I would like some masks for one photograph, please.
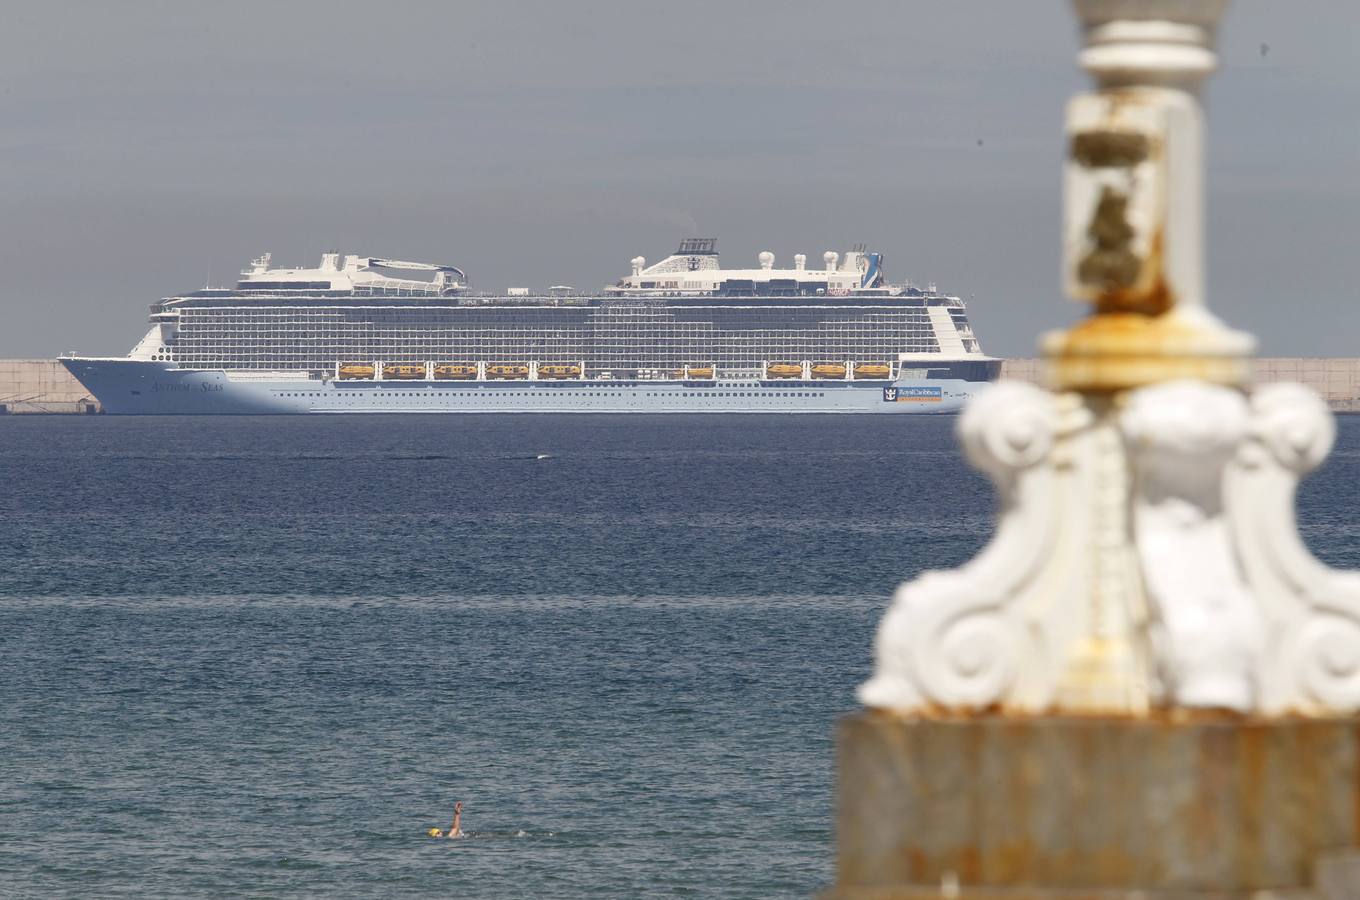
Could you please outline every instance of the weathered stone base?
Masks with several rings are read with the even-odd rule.
[[[881,713],[860,713],[841,725],[837,884],[827,896],[855,900],[1135,900],[1215,900],[1360,897],[1360,872],[1352,855],[1360,845],[1360,720],[1251,721],[1230,718],[1186,721],[1074,718],[909,720]]]
[[[830,900],[1343,900],[1350,900],[1351,895],[1322,895],[1308,889],[1294,890],[1239,892],[1171,892],[1139,890],[1100,890],[1025,888],[962,888],[956,893],[938,887],[934,888],[910,888],[898,890],[858,889],[837,889],[824,896]]]
[[[825,895],[826,900],[955,900],[1335,900],[1330,896],[1323,896],[1309,889],[1257,892],[1197,892],[1120,889],[1116,890],[1099,890],[1028,888],[961,888],[956,892],[942,888],[908,888],[901,889],[837,889]],[[1349,900],[1350,895],[1338,895],[1344,897]]]

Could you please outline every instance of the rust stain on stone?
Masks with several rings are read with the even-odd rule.
[[[993,881],[1004,883],[1023,879],[1032,870],[1036,852],[1033,841],[1025,839],[1017,839],[1000,845],[994,848],[992,861],[993,871]],[[1023,813],[1018,813],[1022,819],[1028,817]]]
[[[975,883],[981,880],[982,862],[982,854],[976,846],[966,846],[961,848],[958,853],[958,867],[957,872],[961,880],[967,883]]]
[[[1130,247],[1137,232],[1127,220],[1128,195],[1107,185],[1102,190],[1086,234],[1094,245],[1078,264],[1077,275],[1084,284],[1102,289],[1106,294],[1126,292],[1134,286],[1142,269],[1142,262]]]
[[[1295,789],[1287,799],[1286,808],[1282,811],[1301,842],[1314,847],[1325,846],[1327,826],[1322,823],[1327,816],[1322,811],[1331,809],[1333,798],[1318,776],[1323,766],[1309,767],[1306,777],[1300,777],[1290,785]],[[1298,757],[1303,759],[1324,760],[1334,756],[1337,735],[1331,735],[1309,723],[1299,728],[1293,748]],[[1315,815],[1299,815],[1300,811],[1314,809],[1320,812]]]
[[[1119,129],[1095,129],[1073,134],[1069,150],[1072,159],[1089,168],[1125,168],[1132,167],[1146,160],[1150,153],[1150,142],[1147,136],[1139,132]]]
[[[1041,896],[1073,897],[1088,889],[1118,897],[1137,889],[1180,891],[1224,890],[1224,896],[1304,887],[1318,854],[1352,846],[1360,839],[1360,785],[1354,772],[1360,748],[1360,727],[1353,722],[1269,720],[1212,711],[1195,714],[1161,710],[1144,719],[1081,717],[962,717],[948,721],[914,719],[890,714],[861,715],[845,735],[868,751],[842,757],[842,788],[861,798],[909,798],[908,803],[871,803],[875,816],[843,817],[838,891],[886,892],[939,884],[950,872],[958,878],[960,898],[1031,887]],[[881,766],[885,751],[901,758],[901,766]]]
[[[1094,392],[1111,392],[1179,378],[1191,378],[1229,385],[1245,384],[1250,374],[1246,359],[1224,355],[1214,336],[1202,333],[1193,322],[1171,315],[1176,299],[1160,276],[1150,292],[1109,291],[1098,300],[1095,313],[1063,333],[1046,338],[1043,347],[1051,383],[1056,387]]]
[[[1110,312],[1092,316],[1074,326],[1046,349],[1051,371],[1059,386],[1096,391],[1107,390],[1113,391],[1174,378],[1199,378],[1212,381],[1236,383],[1240,363],[1231,361],[1232,379],[1225,379],[1221,373],[1225,361],[1217,357],[1204,357],[1194,351],[1198,333],[1176,319],[1133,312]]]
[[[1353,844],[1360,844],[1360,779],[1352,786],[1351,795],[1352,831],[1351,840]],[[1354,747],[1360,747],[1360,726],[1356,726],[1349,731],[1350,750],[1354,752]]]
[[[1174,378],[1195,378],[1236,384],[1246,378],[1241,364],[1235,364],[1230,374],[1220,374],[1221,360],[1214,359],[1205,365],[1196,364],[1195,332],[1183,322],[1167,315],[1175,308],[1176,297],[1162,274],[1163,238],[1160,229],[1153,237],[1147,258],[1140,261],[1127,245],[1132,235],[1116,192],[1107,187],[1089,230],[1096,247],[1080,263],[1079,278],[1100,289],[1093,314],[1044,347],[1056,387],[1098,391],[1113,391]],[[1138,287],[1140,272],[1152,272],[1151,286]]]
[[[1236,730],[1236,743],[1239,777],[1236,784],[1239,826],[1236,843],[1234,848],[1237,871],[1245,873],[1260,869],[1260,857],[1266,849],[1265,818],[1267,814],[1265,794],[1269,777],[1265,731],[1258,728],[1246,727]],[[1307,873],[1303,871],[1300,876],[1306,877]]]
[[[921,881],[929,879],[931,872],[930,860],[922,849],[914,845],[903,849],[906,856],[906,867],[909,874],[908,877],[913,881]]]
[[[1163,315],[1174,307],[1176,300],[1174,293],[1165,280],[1163,272],[1164,242],[1160,227],[1152,237],[1147,258],[1139,263],[1139,270],[1154,273],[1154,280],[1147,288],[1140,290],[1131,282],[1124,284],[1103,283],[1104,290],[1095,302],[1097,316],[1119,312],[1136,313],[1151,317]]]

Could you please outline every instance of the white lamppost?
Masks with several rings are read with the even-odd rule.
[[[1213,37],[1227,0],[1074,0],[1085,38],[1079,60],[1096,84],[1068,105],[1063,279],[1070,294],[1093,308],[1083,322],[1042,339],[1051,390],[1005,382],[986,390],[960,418],[959,434],[970,461],[993,479],[1002,501],[996,538],[978,557],[958,570],[928,573],[900,588],[877,636],[875,674],[860,690],[866,706],[919,716],[980,713],[1145,716],[1159,709],[1223,709],[1252,714],[1326,716],[1360,710],[1360,575],[1332,572],[1309,555],[1293,525],[1296,480],[1324,459],[1335,437],[1332,417],[1320,399],[1298,384],[1248,389],[1250,337],[1224,326],[1207,308],[1204,273],[1204,130],[1200,86],[1216,64]]]

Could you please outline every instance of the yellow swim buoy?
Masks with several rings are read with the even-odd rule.
[[[440,829],[436,828],[430,828],[427,833],[429,837],[436,838],[440,838],[444,836],[444,834]]]

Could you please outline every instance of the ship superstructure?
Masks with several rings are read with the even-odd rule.
[[[632,273],[606,290],[612,293],[633,296],[672,296],[702,294],[713,296],[846,296],[852,293],[861,296],[902,293],[902,287],[887,284],[883,276],[881,254],[866,252],[863,244],[843,255],[830,250],[823,254],[824,268],[808,270],[806,254],[795,254],[793,269],[775,269],[775,255],[767,250],[758,255],[758,269],[725,269],[720,266],[715,238],[695,238],[683,241],[676,253],[649,267],[641,255],[632,259]]]
[[[254,260],[232,289],[207,289],[165,298],[151,307],[152,328],[126,359],[68,359],[67,365],[111,412],[231,412],[557,410],[755,411],[773,405],[784,411],[954,410],[972,385],[994,378],[999,363],[983,355],[960,299],[934,290],[886,283],[880,255],[863,249],[822,254],[823,268],[807,269],[805,255],[795,255],[793,268],[775,268],[773,253],[760,253],[757,268],[723,269],[713,239],[690,239],[654,266],[634,257],[630,274],[596,293],[578,293],[566,288],[486,294],[473,292],[459,267],[326,252],[317,268],[273,268],[268,254]],[[722,391],[733,384],[760,390]]]

